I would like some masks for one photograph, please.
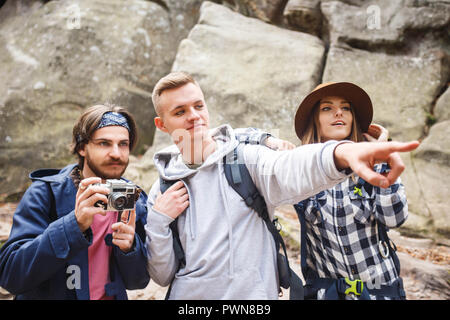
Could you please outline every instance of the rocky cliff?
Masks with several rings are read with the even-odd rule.
[[[154,150],[168,143],[167,137],[155,131],[153,121],[154,113],[150,97],[153,86],[159,78],[172,70],[183,70],[194,74],[204,90],[213,126],[226,122],[236,127],[249,126],[262,128],[299,145],[293,129],[293,115],[302,98],[319,83],[329,81],[351,81],[366,89],[374,103],[374,121],[388,128],[394,140],[420,139],[422,143],[418,151],[402,156],[407,166],[402,178],[407,190],[411,217],[402,229],[415,233],[426,233],[447,238],[450,232],[449,206],[450,148],[448,136],[450,124],[449,62],[450,52],[450,0],[340,0],[227,0],[210,2],[198,0],[175,1],[107,0],[37,1],[9,0],[0,7],[0,192],[2,198],[23,192],[28,182],[27,176],[31,170],[43,167],[60,167],[73,160],[68,151],[73,123],[83,109],[95,103],[107,101],[127,106],[136,115],[141,136],[134,160],[125,174],[148,190],[156,177],[151,160]]]

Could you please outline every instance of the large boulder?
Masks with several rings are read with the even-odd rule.
[[[380,124],[389,129],[391,137],[395,140],[405,141],[422,139],[433,109],[433,104],[442,87],[446,84],[447,75],[441,71],[445,68],[445,63],[442,58],[432,52],[427,55],[415,57],[391,55],[383,53],[376,53],[337,45],[333,45],[329,51],[323,78],[323,82],[334,81],[348,81],[356,83],[366,90],[372,100],[374,108],[374,122]],[[440,230],[441,234],[450,231],[448,223],[448,214],[445,208],[448,204],[448,188],[445,183],[450,177],[448,158],[448,146],[442,143],[449,134],[444,131],[445,125],[433,126],[428,137],[423,142],[415,157],[411,154],[402,155],[407,168],[402,176],[408,197],[410,217],[404,227],[423,233]]]
[[[264,129],[292,142],[298,141],[293,128],[293,116],[300,101],[300,97],[313,89],[318,83],[323,66],[324,46],[321,40],[310,35],[282,29],[253,18],[248,18],[225,7],[211,2],[204,2],[201,7],[201,13],[198,23],[190,32],[188,38],[181,42],[172,71],[188,71],[199,83],[203,90],[210,114],[211,128],[228,122],[234,127],[256,127]],[[148,169],[152,166],[152,157],[154,152],[172,143],[168,135],[156,130],[154,143],[141,160],[141,165]],[[139,178],[138,172],[144,172],[133,165],[130,169],[141,184],[149,188],[152,184],[148,180]]]
[[[329,49],[322,82],[335,81],[349,81],[357,84],[367,91],[373,103],[374,109],[374,121],[384,125],[390,132],[393,139],[404,140],[418,139],[422,136],[427,119],[427,115],[431,112],[433,102],[447,79],[447,74],[441,72],[445,67],[444,60],[433,52],[429,52],[425,55],[413,57],[378,53],[335,45]]]
[[[293,128],[293,116],[303,94],[312,90],[318,82],[323,65],[324,46],[321,40],[312,36],[279,28],[254,19],[245,17],[222,6],[205,1],[201,8],[201,15],[198,23],[191,31],[188,38],[181,42],[172,70],[183,70],[192,74],[199,82],[204,92],[209,110],[212,126],[229,123],[234,127],[251,126],[279,131],[278,136],[293,141],[297,140]]]
[[[325,18],[327,27],[329,34],[331,43],[344,42],[356,45],[369,45],[375,48],[380,45],[396,46],[407,41],[409,37],[424,31],[445,29],[450,23],[450,3],[438,1],[390,0],[348,1],[321,0],[321,10]]]
[[[321,0],[289,0],[284,9],[283,15],[287,22],[287,25],[297,30],[308,33],[316,35],[320,35],[322,30],[322,15],[320,7]]]
[[[447,87],[446,91],[439,97],[437,101],[435,106],[434,111],[435,118],[439,121],[450,120],[450,88]]]
[[[22,191],[27,183],[27,175],[31,170],[42,167],[61,167],[73,160],[68,150],[73,124],[84,108],[97,103],[110,102],[126,106],[136,116],[140,137],[139,144],[135,152],[141,154],[152,144],[155,127],[151,119],[155,116],[151,101],[151,90],[158,79],[170,71],[180,39],[184,38],[198,18],[200,0],[156,2],[135,0],[127,1],[78,0],[74,1],[52,1],[45,3],[37,1],[32,3],[9,1],[0,9],[0,64],[2,68],[2,79],[0,89],[0,194]]]
[[[76,0],[72,1],[24,0],[9,0],[0,9],[0,62],[2,73],[0,89],[0,200],[5,194],[24,190],[28,172],[39,167],[60,167],[73,160],[68,151],[73,123],[84,108],[95,103],[107,101],[127,106],[137,117],[141,139],[125,175],[140,184],[147,191],[157,177],[152,160],[153,151],[171,143],[168,135],[157,132],[154,139],[153,112],[150,95],[156,81],[171,70],[184,70],[193,74],[203,88],[211,114],[211,127],[227,122],[236,127],[256,126],[269,131],[282,138],[298,143],[293,128],[293,115],[299,103],[320,81],[352,81],[365,88],[373,100],[375,110],[374,121],[386,126],[395,140],[421,139],[423,143],[417,152],[402,155],[407,167],[402,176],[408,195],[411,215],[405,226],[414,230],[435,231],[448,235],[447,219],[448,191],[444,184],[448,177],[448,147],[445,143],[449,118],[449,41],[450,1],[437,0],[214,0],[230,8],[199,0],[161,0],[155,1],[133,0]]]
[[[408,197],[410,205],[412,211],[417,212],[425,211],[430,217],[432,222],[432,230],[446,237],[450,236],[450,222],[448,212],[448,196],[450,193],[450,188],[447,182],[450,180],[450,138],[450,120],[446,120],[438,123],[432,126],[428,135],[423,141],[419,147],[413,154],[413,169],[419,182],[417,185],[408,185],[409,188],[418,188],[421,194],[421,198]],[[424,208],[422,205],[423,201],[425,204]]]
[[[280,22],[284,5],[285,5],[286,0],[221,0],[217,1],[214,1],[228,7],[235,11],[240,13],[246,16],[256,18],[265,22],[274,22],[272,23]]]
[[[354,82],[364,88],[372,99],[374,106],[374,121],[388,128],[394,140],[402,140],[425,139],[416,153],[401,154],[407,168],[402,175],[408,198],[410,215],[403,229],[424,234],[436,232],[447,237],[449,232],[447,207],[448,203],[448,189],[445,181],[449,179],[448,148],[444,142],[447,136],[444,123],[428,128],[436,122],[448,120],[448,93],[439,96],[444,90],[449,79],[450,44],[448,40],[448,27],[450,23],[450,1],[425,1],[401,0],[364,1],[354,0],[342,1],[322,0],[320,6],[323,17],[323,37],[331,43],[322,81],[347,81]]]

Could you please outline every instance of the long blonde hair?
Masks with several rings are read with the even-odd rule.
[[[310,114],[309,119],[306,130],[304,132],[302,139],[302,144],[307,144],[318,143],[322,142],[320,134],[319,113],[320,100],[314,106]],[[353,117],[352,126],[350,134],[346,139],[351,141],[358,142],[365,141],[364,136],[363,136],[356,117],[352,104],[350,102],[351,108],[351,112]]]

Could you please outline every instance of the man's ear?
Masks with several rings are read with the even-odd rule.
[[[81,146],[80,149],[77,151],[78,153],[81,157],[85,157],[86,151],[85,153],[86,144],[82,144],[82,148]]]
[[[155,126],[160,130],[167,133],[169,131],[165,128],[164,123],[161,117],[155,117],[154,120]]]

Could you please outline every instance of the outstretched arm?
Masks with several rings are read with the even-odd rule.
[[[278,152],[258,146],[245,146],[244,151],[245,163],[258,189],[265,198],[269,211],[279,205],[296,203],[321,191],[330,188],[346,179],[352,170],[367,182],[375,186],[388,186],[394,183],[397,178],[404,169],[404,165],[397,152],[405,152],[413,150],[419,146],[418,142],[403,143],[397,142],[367,142],[355,143],[348,141],[327,141],[329,142],[304,145],[289,151]],[[389,173],[384,175],[373,171],[374,164],[380,162],[388,163],[391,169]]]

